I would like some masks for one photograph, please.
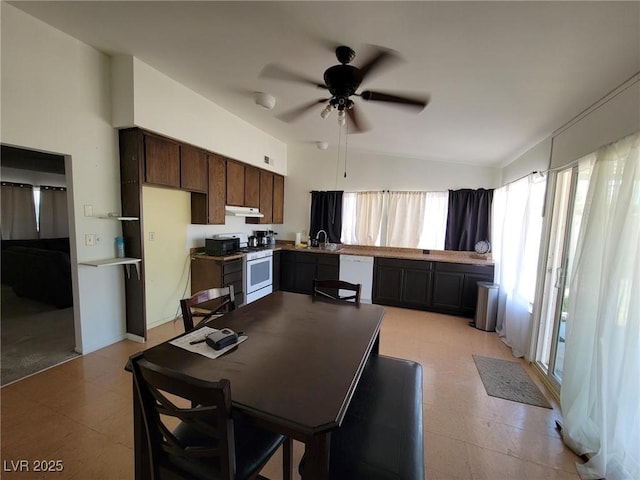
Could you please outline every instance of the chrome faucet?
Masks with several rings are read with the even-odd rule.
[[[324,241],[323,243],[326,248],[327,240],[327,232],[324,230],[319,230],[316,236],[316,239],[319,243],[319,239],[320,233],[324,233]]]

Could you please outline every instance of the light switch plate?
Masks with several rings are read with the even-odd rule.
[[[89,217],[93,216],[93,208],[91,204],[85,204],[84,207],[84,215],[85,217]]]
[[[96,240],[95,242],[96,238],[95,234],[86,234],[85,237],[85,245],[88,246],[95,246]]]

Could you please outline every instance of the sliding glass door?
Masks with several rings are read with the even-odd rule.
[[[579,228],[582,217],[591,169],[591,163],[586,163],[556,172],[547,201],[551,208],[551,221],[540,312],[540,318],[536,351],[536,364],[546,377],[551,387],[558,393],[561,387],[565,344],[565,334],[568,298],[570,294],[569,286]]]

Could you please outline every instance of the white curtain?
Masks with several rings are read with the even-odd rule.
[[[444,250],[448,210],[448,191],[443,192],[425,192],[425,221],[418,245],[418,248],[429,249]]]
[[[640,132],[597,150],[580,229],[570,285],[561,404],[564,419],[563,439],[577,454],[593,454],[589,462],[577,467],[582,478],[616,480],[640,478],[640,189]]]
[[[498,308],[496,330],[504,342],[511,347],[514,356],[521,357],[528,353],[532,328],[531,309],[534,298],[538,255],[542,224],[542,212],[546,183],[544,178],[538,174],[532,175],[495,190],[493,198],[492,249],[495,266],[495,282],[499,285]]]
[[[426,192],[390,192],[389,199],[386,246],[413,248],[417,249],[423,229],[425,217],[425,203]]]
[[[40,205],[39,228],[39,238],[60,238],[69,236],[68,225],[67,200],[66,189],[58,187],[50,187],[40,186]]]
[[[343,219],[341,241],[346,244],[369,245],[379,246],[381,243],[381,232],[384,202],[384,192],[345,192],[343,195]]]
[[[1,212],[2,216],[1,221],[2,239],[8,240],[13,239],[32,239],[37,238],[37,231],[35,205],[32,186],[24,184],[15,184],[3,183],[1,187]]]

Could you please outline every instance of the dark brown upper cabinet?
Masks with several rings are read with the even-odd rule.
[[[259,210],[263,217],[257,218],[247,218],[245,223],[256,224],[281,224],[284,222],[283,215],[284,189],[284,177],[265,170],[260,170],[260,195]]]
[[[226,201],[227,205],[240,206],[244,206],[245,198],[245,169],[244,165],[238,162],[227,160],[226,170]]]
[[[272,224],[284,224],[284,177],[275,173],[273,176],[273,217]]]
[[[213,224],[225,224],[225,207],[227,195],[226,186],[226,168],[227,164],[225,159],[217,155],[209,155],[209,199],[208,203],[209,213],[209,219],[208,223]]]
[[[271,224],[273,220],[273,173],[261,170],[260,173],[260,201],[259,210],[264,216],[259,219],[262,224]]]
[[[220,156],[211,154],[207,155],[208,167],[208,194],[192,192],[191,197],[191,224],[225,224],[226,182],[226,160]]]
[[[244,173],[245,179],[244,206],[258,208],[260,205],[260,193],[261,189],[260,178],[261,172],[257,167],[245,166],[245,171]]]
[[[180,147],[178,143],[168,139],[154,135],[145,133],[144,138],[145,178],[145,183],[180,188]]]
[[[207,193],[208,189],[208,165],[207,152],[203,150],[187,145],[180,145],[180,152],[181,176],[180,185],[181,189],[193,192]]]

